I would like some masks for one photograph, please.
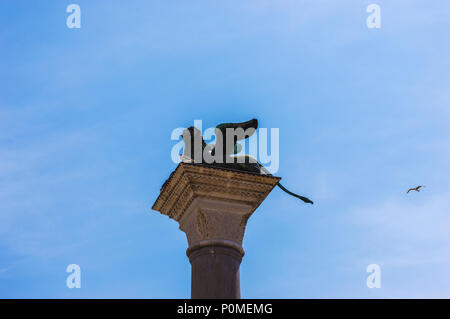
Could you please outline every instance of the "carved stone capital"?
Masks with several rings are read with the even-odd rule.
[[[162,188],[159,196],[152,208],[179,222],[180,229],[186,233],[189,247],[191,247],[204,241],[221,240],[233,242],[241,246],[247,221],[255,210],[267,196],[280,179],[279,177],[219,168],[198,164],[180,163]]]

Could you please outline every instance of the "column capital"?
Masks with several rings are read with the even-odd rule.
[[[236,244],[241,247],[247,221],[255,210],[267,196],[281,178],[272,176],[214,167],[209,165],[198,164],[180,163],[164,184],[159,196],[151,208],[177,221],[180,225],[180,229],[186,233],[189,247],[205,244],[212,241],[223,241]]]

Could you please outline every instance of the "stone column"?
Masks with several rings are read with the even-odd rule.
[[[251,215],[281,178],[277,177],[212,167],[208,165],[180,163],[163,186],[153,208],[178,222],[182,231],[186,233],[188,244],[187,255],[192,266],[191,277],[191,298],[240,298],[240,265],[244,252],[242,245],[246,224]]]

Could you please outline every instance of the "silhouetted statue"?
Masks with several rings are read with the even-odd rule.
[[[196,128],[192,126],[183,131],[182,137],[184,142],[184,153],[180,156],[182,161],[197,164],[208,165],[221,168],[232,169],[261,174],[272,175],[269,171],[259,163],[256,159],[249,155],[235,155],[241,151],[241,145],[236,142],[248,138],[254,134],[258,126],[258,122],[255,118],[249,121],[240,123],[225,123],[217,125],[215,129],[216,139],[216,144],[207,144],[203,139],[201,132]],[[279,183],[277,185],[285,192],[300,199],[306,203],[314,204],[310,199],[291,192]]]

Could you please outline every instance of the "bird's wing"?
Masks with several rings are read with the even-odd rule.
[[[252,119],[250,120],[245,122],[237,123],[223,123],[216,126],[216,129],[220,131],[221,132],[223,136],[225,136],[227,127],[228,128],[236,129],[240,128],[244,130],[246,134],[237,137],[237,140],[241,140],[250,137],[256,130],[258,126],[258,122],[257,119]]]
[[[239,123],[224,123],[217,125],[215,129],[216,137],[216,145],[213,156],[216,152],[222,152],[225,156],[230,155],[226,152],[233,154],[238,153],[236,146],[236,142],[240,140],[246,139],[254,134],[258,126],[258,121],[255,119],[253,119],[248,121]],[[227,129],[233,129],[233,136],[227,136]],[[225,149],[227,148],[228,143],[232,143],[233,149],[229,150]],[[227,138],[231,138],[233,139],[227,142]]]
[[[408,190],[407,193],[408,194],[411,190],[415,190],[412,188]]]

